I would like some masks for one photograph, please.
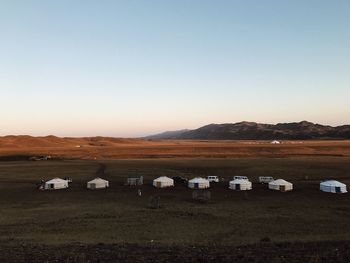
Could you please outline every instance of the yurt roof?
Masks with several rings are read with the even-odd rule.
[[[229,182],[231,184],[245,184],[250,183],[250,181],[246,179],[235,179]]]
[[[159,177],[155,179],[154,180],[154,181],[165,182],[165,181],[169,182],[173,182],[173,179],[170,178],[166,176],[163,176]]]
[[[88,182],[88,183],[92,183],[105,182],[107,183],[108,181],[98,177],[94,179]]]
[[[46,183],[51,184],[59,183],[66,182],[67,182],[67,181],[60,178],[56,178],[52,179],[46,182]]]
[[[283,179],[278,179],[276,180],[275,180],[269,183],[269,184],[280,185],[286,185],[291,184],[291,183]]]
[[[209,183],[209,181],[205,179],[200,177],[197,177],[192,179],[188,182],[193,183]]]
[[[334,180],[330,180],[326,181],[320,183],[325,186],[338,187],[342,187],[346,186],[346,185],[338,181]]]

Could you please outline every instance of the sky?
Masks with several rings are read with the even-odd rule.
[[[188,128],[192,129],[211,123],[230,123],[242,121],[252,121],[264,123],[292,122],[306,120],[318,123],[332,125],[350,124],[350,1],[296,0],[171,0],[59,0],[0,0],[0,135],[16,134],[71,136],[90,136],[137,137],[165,131]]]

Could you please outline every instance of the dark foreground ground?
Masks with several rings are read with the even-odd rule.
[[[321,262],[342,263],[346,263],[350,262],[350,241],[335,241],[333,242],[284,243],[276,243],[264,242],[254,245],[248,245],[235,247],[227,246],[160,246],[155,244],[146,246],[134,245],[109,245],[105,244],[89,245],[44,246],[35,246],[23,245],[14,247],[3,245],[0,250],[0,258],[1,262],[68,262],[76,263],[101,262],[217,262],[272,263],[286,262],[297,263],[317,263]]]
[[[156,159],[142,160],[84,161],[0,162],[0,262],[182,262],[350,262],[350,194],[332,194],[319,192],[320,180],[335,179],[350,185],[350,157],[300,157],[293,158]],[[205,203],[199,203],[192,199],[192,191],[182,184],[168,189],[156,189],[150,184],[154,178],[165,175],[188,177],[216,175],[224,181],[211,187],[211,199]],[[271,176],[288,180],[294,184],[294,191],[286,193],[275,192],[258,183],[258,176]],[[69,176],[74,180],[68,189],[55,191],[40,191],[34,186],[41,178],[46,179]],[[253,183],[253,190],[246,192],[228,190],[228,181],[235,175],[248,176]],[[98,176],[110,181],[110,188],[98,191],[86,190],[86,182]],[[146,183],[140,187],[124,186],[125,177],[142,174]],[[149,200],[156,197],[160,200],[161,209],[149,209]],[[142,190],[142,196],[137,196],[138,189]],[[101,165],[105,168],[102,174]]]

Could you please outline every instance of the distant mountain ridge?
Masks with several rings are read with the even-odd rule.
[[[350,139],[350,125],[346,125],[333,127],[326,125],[316,124],[306,121],[288,123],[266,124],[242,121],[244,122],[219,124],[211,124],[192,130],[187,130],[171,131],[145,137],[145,139],[180,139],[203,140],[275,140],[301,140],[324,139]]]
[[[143,138],[148,139],[161,139],[166,138],[177,139],[181,137],[181,135],[192,130],[187,129],[182,129],[184,130],[172,131],[168,131],[158,134],[145,137]]]

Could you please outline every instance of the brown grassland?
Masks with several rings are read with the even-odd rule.
[[[85,138],[60,138],[53,136],[41,137],[19,136],[8,136],[4,137],[0,137],[0,156],[17,155],[23,155],[27,156],[36,155],[49,155],[56,157],[79,159],[129,159],[152,158],[219,158],[242,157],[282,157],[305,156],[350,156],[350,141],[285,141],[279,145],[274,145],[267,141],[202,141],[180,140],[157,140],[125,139],[99,137]]]
[[[0,157],[15,156],[51,155],[63,160],[41,161],[0,161],[0,261],[5,262],[43,262],[56,260],[62,262],[114,262],[119,260],[133,262],[198,262],[350,262],[350,199],[348,194],[329,194],[318,191],[320,180],[335,179],[350,185],[350,141],[310,141],[296,142],[290,141],[280,145],[272,145],[266,141],[154,141],[111,139],[68,139],[63,146],[59,138],[48,138],[54,142],[48,144],[46,136],[40,146],[30,145],[25,138],[19,146],[18,138],[11,138],[15,143],[0,139]],[[206,203],[199,203],[192,200],[192,191],[181,184],[169,189],[156,189],[151,186],[152,179],[163,175],[188,177],[218,175],[223,181],[210,187],[212,199]],[[293,182],[295,190],[287,193],[273,192],[257,182],[259,176],[272,176]],[[74,181],[68,189],[55,191],[38,191],[34,185],[42,178],[46,180],[54,177],[71,177]],[[93,191],[86,190],[86,182],[96,176],[101,163],[107,167],[102,177],[110,181],[110,189]],[[253,190],[246,192],[228,190],[228,182],[234,175],[246,175],[253,181]],[[143,175],[146,183],[140,187],[143,196],[137,196],[138,187],[124,186],[125,178],[131,175]],[[149,209],[149,199],[156,196],[160,198],[161,209]]]

